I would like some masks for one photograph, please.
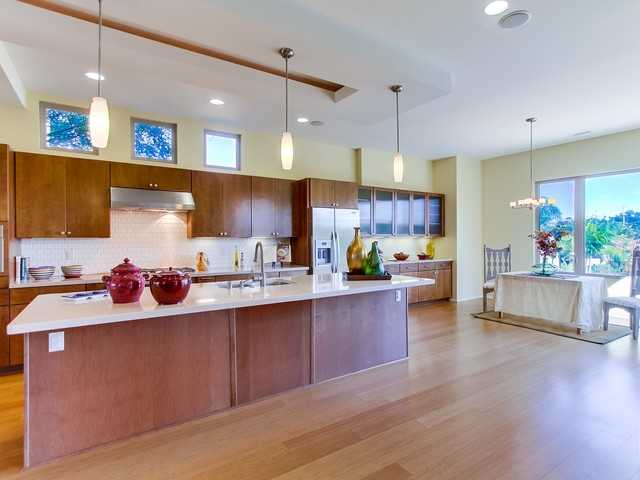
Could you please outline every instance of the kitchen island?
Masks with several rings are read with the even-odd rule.
[[[109,299],[69,304],[58,294],[38,296],[7,328],[8,334],[25,334],[25,466],[32,466],[118,439],[193,419],[295,388],[321,382],[408,357],[407,326],[407,288],[431,284],[432,280],[398,275],[387,281],[345,282],[340,275],[322,274],[292,278],[291,283],[262,287],[236,288],[230,283],[195,284],[183,304],[159,307],[147,289],[139,303],[115,305]]]

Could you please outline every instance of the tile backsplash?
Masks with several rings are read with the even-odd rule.
[[[227,268],[232,265],[235,246],[244,254],[245,265],[249,268],[252,263],[255,244],[259,241],[263,242],[265,262],[276,261],[276,240],[269,238],[234,239],[203,238],[193,239],[187,238],[187,216],[183,213],[170,213],[111,210],[111,238],[95,239],[22,239],[20,247],[22,256],[30,258],[30,265],[53,265],[57,267],[63,265],[80,264],[84,266],[84,273],[95,273],[106,272],[127,257],[139,267],[194,266],[197,251],[203,251],[207,253],[212,268]]]

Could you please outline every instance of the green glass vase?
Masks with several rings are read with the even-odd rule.
[[[371,249],[367,257],[365,264],[365,275],[384,275],[385,270],[378,246],[378,242],[374,241],[372,244]]]

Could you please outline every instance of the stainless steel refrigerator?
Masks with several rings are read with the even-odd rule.
[[[354,235],[354,227],[360,227],[359,210],[327,208],[312,208],[311,256],[313,260],[313,272],[328,272],[337,273],[347,271],[346,250]]]

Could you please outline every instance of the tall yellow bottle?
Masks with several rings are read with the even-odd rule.
[[[428,258],[429,259],[433,259],[435,256],[435,245],[432,238],[431,237],[427,237],[426,249],[425,252]]]

